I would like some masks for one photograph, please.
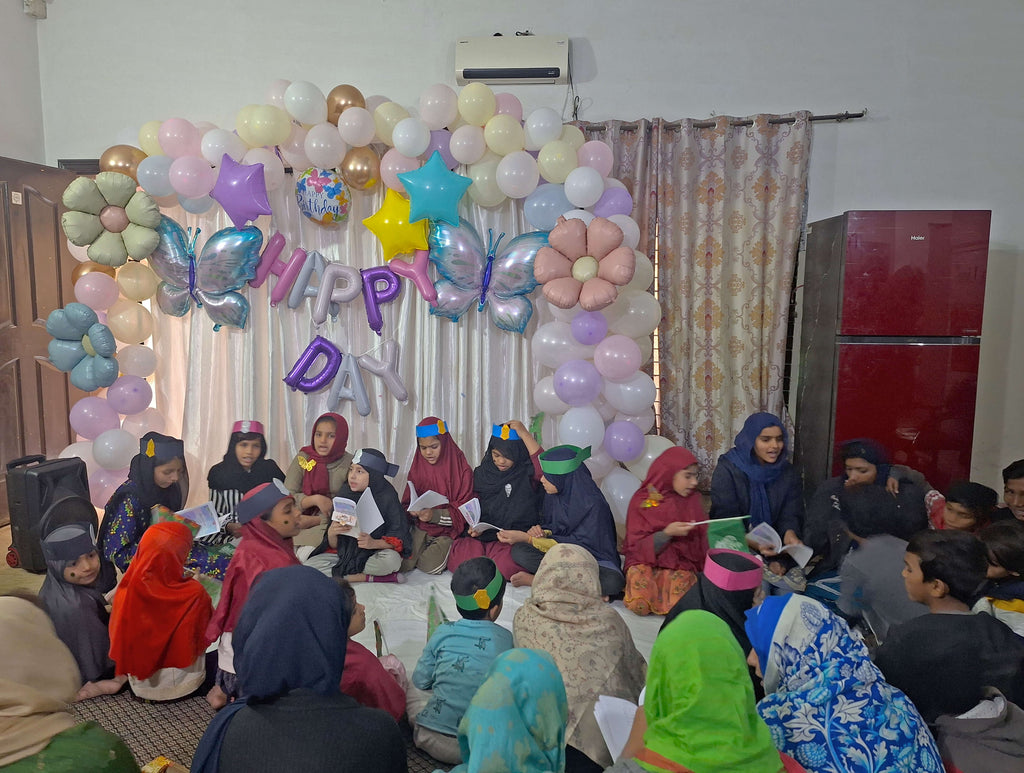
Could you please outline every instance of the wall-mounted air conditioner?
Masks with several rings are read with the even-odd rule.
[[[456,40],[455,63],[457,82],[461,86],[473,80],[489,84],[559,84],[568,83],[569,73],[569,37],[522,35],[518,36],[497,36]]]

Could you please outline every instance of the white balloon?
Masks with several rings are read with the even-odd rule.
[[[322,122],[310,128],[304,141],[304,148],[305,154],[315,167],[326,169],[336,168],[341,162],[348,150],[345,142],[341,137],[336,127],[328,122]]]
[[[89,474],[99,468],[93,454],[93,441],[84,440],[73,443],[64,448],[59,454],[58,458],[64,459],[77,457],[82,459],[86,464],[87,470]]]
[[[570,406],[561,400],[554,391],[553,380],[553,376],[549,375],[538,381],[534,388],[533,395],[535,404],[539,410],[552,415],[560,415],[566,412]]]
[[[621,524],[625,524],[629,502],[633,495],[641,487],[641,480],[627,470],[617,468],[608,473],[600,485],[601,492],[608,502],[616,522]]]
[[[615,304],[621,303],[621,313],[617,314],[614,319],[609,319],[609,328],[611,332],[621,334],[633,338],[651,334],[659,326],[661,319],[661,307],[657,299],[650,293],[634,289],[627,288],[620,291]]]
[[[243,158],[243,163],[249,165],[262,164],[264,168],[264,178],[266,189],[270,191],[275,190],[283,184],[285,179],[285,170],[281,159],[273,152],[265,148],[253,148],[247,152]]]
[[[596,480],[600,480],[618,467],[618,463],[602,448],[592,449],[591,457],[584,462],[590,471],[592,476]]]
[[[236,133],[223,129],[212,129],[203,135],[201,143],[201,153],[208,162],[214,165],[220,165],[225,154],[229,156],[236,162],[240,162],[245,155],[248,148],[244,141]]]
[[[635,263],[635,268],[633,277],[626,287],[637,289],[645,292],[649,290],[654,281],[654,269],[653,264],[649,257],[641,251],[634,249]]]
[[[590,222],[595,218],[594,214],[586,210],[580,209],[573,209],[563,215],[566,219],[579,219],[589,226]]]
[[[571,407],[561,418],[558,423],[558,440],[560,444],[569,444],[583,448],[588,446],[599,447],[603,442],[605,430],[604,422],[597,410],[591,406]]]
[[[118,470],[128,466],[138,450],[138,438],[123,429],[111,429],[102,433],[94,439],[92,452],[97,464],[107,470]]]
[[[448,85],[439,83],[428,87],[421,93],[419,101],[419,108],[421,119],[430,130],[439,130],[451,124],[458,116],[458,95]]]
[[[637,415],[653,404],[656,396],[655,384],[650,376],[639,370],[634,376],[624,382],[613,382],[605,381],[604,392],[605,399],[623,413],[630,415]]]
[[[297,121],[304,124],[319,124],[325,122],[328,114],[327,109],[326,98],[321,90],[315,84],[305,81],[297,81],[290,84],[283,93],[284,109]]]
[[[149,407],[140,413],[130,416],[126,416],[122,422],[121,429],[138,439],[149,432],[163,433],[167,424],[162,414],[154,407]]]
[[[652,463],[663,453],[674,446],[671,440],[657,435],[646,435],[644,450],[640,457],[627,464],[627,469],[641,480],[645,479]]]
[[[372,113],[367,109],[359,107],[349,107],[341,115],[338,120],[337,130],[342,139],[352,147],[362,147],[367,145],[374,139],[376,128]]]
[[[539,179],[539,172],[536,161],[526,150],[510,153],[502,158],[497,167],[496,178],[499,189],[509,198],[520,199],[530,195],[536,189]]]
[[[655,414],[652,406],[634,415],[630,415],[620,412],[614,416],[614,421],[627,421],[638,427],[642,433],[646,434],[654,427],[655,421]]]
[[[273,105],[283,109],[285,108],[284,97],[286,91],[291,84],[291,81],[284,79],[278,79],[271,83],[268,89],[266,99],[267,104]]]
[[[406,157],[415,158],[423,154],[430,143],[430,130],[419,118],[409,117],[398,122],[395,126],[392,133],[392,144],[397,151]]]
[[[130,344],[117,351],[117,359],[120,371],[123,374],[146,378],[154,373],[157,363],[156,355],[150,347],[138,344]]]
[[[573,205],[582,209],[593,206],[600,198],[604,191],[604,180],[598,171],[590,167],[581,166],[576,168],[569,172],[564,183],[565,196]]]
[[[538,150],[546,143],[560,138],[562,133],[562,123],[560,115],[553,109],[549,107],[544,107],[534,110],[527,118],[524,126],[525,134],[525,150]]]
[[[604,177],[604,184],[606,190],[614,188],[628,190],[625,184],[616,178],[610,177]]]
[[[641,367],[650,362],[653,356],[653,341],[650,335],[646,336],[641,336],[633,339],[637,344],[641,352]]]
[[[582,310],[578,304],[568,309],[563,309],[552,304],[544,300],[545,305],[547,306],[555,320],[570,323],[575,316]]]
[[[631,249],[635,249],[639,243],[640,237],[640,230],[638,225],[634,219],[627,215],[620,214],[611,215],[611,216],[607,219],[619,226],[623,233],[623,244]]]
[[[531,341],[531,352],[535,361],[542,365],[556,369],[566,362],[576,359],[592,359],[595,347],[580,344],[573,338],[570,325],[566,322],[554,321],[538,327]]]
[[[453,131],[449,143],[449,149],[453,158],[462,164],[470,165],[479,162],[484,156],[487,150],[482,128],[476,126],[464,125]]]
[[[606,423],[612,421],[618,412],[617,408],[609,403],[604,397],[598,396],[591,404],[596,408]]]

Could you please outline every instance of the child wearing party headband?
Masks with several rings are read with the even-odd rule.
[[[337,495],[357,502],[369,491],[372,495],[384,522],[370,533],[361,532],[356,534],[352,525],[342,520],[332,520],[320,544],[305,563],[329,575],[346,578],[349,582],[404,582],[405,578],[399,571],[403,558],[409,555],[411,543],[407,513],[401,504],[394,488],[384,476],[394,477],[400,468],[390,463],[378,449],[364,448],[356,452],[349,469],[347,480]]]
[[[493,425],[491,438],[481,463],[473,472],[474,488],[480,503],[481,522],[506,530],[526,531],[538,523],[543,493],[540,487],[542,472],[538,456],[543,449],[521,421],[511,421]],[[495,562],[507,580],[522,569],[511,559],[511,545],[499,541],[497,529],[471,529],[467,534],[455,540],[447,566],[454,571],[462,562],[474,557],[487,556]]]
[[[610,597],[622,593],[625,582],[617,549],[614,520],[609,505],[583,462],[592,454],[590,447],[582,449],[572,445],[561,445],[543,452],[539,457],[542,474],[541,483],[545,492],[541,522],[524,531],[507,529],[499,532],[498,540],[511,546],[511,558],[524,570],[512,575],[510,580],[514,586],[530,585],[546,551],[556,543],[576,544],[586,549],[597,560],[602,595]]]
[[[429,574],[439,574],[445,570],[453,540],[463,534],[467,523],[458,507],[474,498],[472,469],[462,451],[452,438],[447,424],[441,419],[431,416],[420,421],[416,428],[417,450],[408,474],[408,481],[420,496],[430,490],[447,497],[448,503],[437,507],[410,511],[409,515],[413,525],[411,555],[403,561],[402,572],[417,568]],[[411,497],[408,487],[402,499],[402,505],[408,507]]]
[[[459,612],[463,619],[441,624],[430,639],[412,675],[413,688],[409,691],[407,710],[414,727],[414,744],[436,759],[451,764],[463,762],[456,735],[459,725],[473,696],[482,683],[491,664],[498,655],[513,647],[512,633],[495,622],[500,615],[506,583],[495,563],[485,556],[463,562],[453,574],[451,588]]]
[[[227,451],[222,461],[210,468],[208,475],[210,497],[218,513],[222,529],[220,533],[199,540],[205,544],[221,544],[241,536],[241,526],[237,520],[236,506],[246,493],[257,486],[275,479],[283,481],[286,477],[275,461],[266,458],[267,446],[263,424],[252,419],[234,422]]]

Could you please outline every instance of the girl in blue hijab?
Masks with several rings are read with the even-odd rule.
[[[749,416],[735,439],[733,448],[720,457],[712,478],[710,518],[715,519],[749,515],[748,529],[766,522],[777,531],[785,544],[800,544],[804,516],[802,486],[799,474],[788,460],[789,446],[788,434],[780,419],[774,413],[760,412]]]

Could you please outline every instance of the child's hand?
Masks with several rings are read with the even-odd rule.
[[[529,537],[534,538],[544,538],[544,532],[542,528],[538,525],[534,525],[526,532]]]
[[[352,529],[352,525],[336,521],[332,521],[327,531],[328,536],[335,536],[346,533]]]
[[[530,434],[528,429],[521,421],[517,420],[511,420],[506,423],[510,429],[514,430],[515,432],[521,436],[525,433],[526,434]]]
[[[414,516],[416,518],[421,522],[430,522],[432,515],[432,511],[429,509],[425,509],[427,510],[410,511],[410,515]]]
[[[514,544],[522,542],[528,542],[530,539],[530,535],[525,532],[517,530],[500,530],[498,533],[498,540],[505,544]]]
[[[696,527],[695,523],[676,521],[668,524],[663,530],[665,534],[671,537],[679,537],[686,536]]]
[[[232,537],[236,537],[240,536],[242,532],[242,528],[241,524],[234,522],[229,522],[224,525],[224,531]]]
[[[374,550],[391,548],[390,544],[383,540],[379,540],[364,532],[359,535],[357,539],[357,543],[360,548]]]

